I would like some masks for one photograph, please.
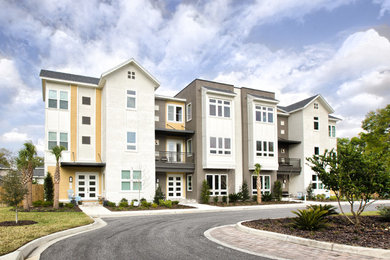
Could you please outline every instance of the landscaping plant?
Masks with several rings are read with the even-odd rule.
[[[237,202],[240,198],[239,194],[237,193],[232,193],[228,195],[229,199],[229,203],[233,203]]]
[[[48,201],[53,201],[53,190],[54,192],[53,184],[53,180],[52,175],[48,172],[44,180],[44,192],[45,200]]]
[[[119,207],[128,207],[129,206],[128,201],[128,200],[124,198],[123,197],[119,203]]]
[[[293,226],[296,228],[303,230],[309,230],[311,231],[320,229],[326,227],[327,219],[324,217],[328,214],[328,210],[322,210],[319,208],[315,209],[308,209],[293,211],[291,212],[297,215],[297,217],[293,219]]]
[[[390,221],[390,206],[379,205],[381,206],[377,206],[378,211],[379,209],[379,214],[381,217],[382,218],[387,221]]]
[[[273,191],[273,195],[274,197],[277,201],[281,201],[282,195],[282,183],[278,180],[277,179],[274,183]]]
[[[314,199],[313,190],[313,184],[310,182],[306,190],[307,195],[307,199],[310,200]]]
[[[164,200],[165,198],[165,196],[163,192],[162,191],[160,186],[158,186],[155,192],[155,194],[153,202],[157,204],[159,203],[159,200]]]
[[[268,192],[264,192],[262,195],[262,200],[266,202],[268,202],[272,200],[272,194]]]
[[[214,195],[213,200],[215,204],[218,203],[219,198],[217,197],[219,196],[215,196]]]
[[[210,190],[209,192],[210,187],[208,185],[206,180],[204,180],[202,184],[201,191],[200,197],[201,195],[200,202],[203,204],[207,204],[209,203],[210,195]]]
[[[240,193],[241,195],[241,199],[242,201],[246,201],[250,199],[248,185],[246,181],[244,181],[242,185]]]
[[[0,197],[3,203],[4,203],[15,208],[15,219],[16,225],[18,222],[18,212],[17,205],[23,200],[25,196],[28,192],[28,190],[22,182],[21,176],[18,172],[11,170],[7,175],[3,176],[2,180],[1,181],[3,190],[0,194]]]
[[[66,150],[67,149],[63,146],[55,146],[51,149],[51,153],[55,156],[56,162],[56,169],[54,177],[54,195],[53,208],[58,209],[59,207],[59,192],[60,172],[60,159],[62,155],[62,151]]]
[[[315,210],[320,209],[320,211],[326,210],[327,212],[325,216],[337,215],[340,214],[336,211],[336,207],[332,205],[328,204],[323,205],[321,204],[319,205],[309,205],[308,204],[307,209],[311,209]]]

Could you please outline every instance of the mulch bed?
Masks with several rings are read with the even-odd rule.
[[[31,210],[18,209],[19,212],[79,212],[83,211],[77,206],[73,207],[74,208],[70,208],[63,206],[65,207],[60,207],[59,209],[55,209],[52,207],[33,207],[29,209]],[[11,211],[14,211],[14,209],[11,209]]]
[[[112,211],[132,211],[149,210],[153,210],[172,209],[186,209],[195,208],[193,207],[182,205],[172,205],[172,208],[168,208],[163,206],[157,206],[157,208],[149,207],[141,207],[143,206],[135,207],[130,207],[132,206],[126,207],[114,207],[104,206],[108,209]]]
[[[265,201],[260,204],[257,204],[257,202],[249,201],[244,201],[246,202],[238,201],[240,202],[229,203],[229,205],[226,204],[228,203],[219,202],[215,203],[213,202],[209,203],[210,205],[223,207],[238,206],[249,206],[262,205],[266,205],[285,204],[289,204],[300,203],[302,202],[288,201]]]
[[[15,221],[8,221],[0,222],[0,226],[20,226],[36,224],[37,222],[29,220],[19,220],[17,224],[16,223]]]
[[[361,219],[362,225],[357,228],[348,222],[344,216],[334,216],[329,218],[328,226],[326,229],[315,231],[307,231],[296,229],[291,226],[292,218],[274,219],[262,219],[241,223],[244,225],[253,228],[290,235],[311,239],[355,246],[390,249],[390,221],[385,221],[379,216],[362,216]]]

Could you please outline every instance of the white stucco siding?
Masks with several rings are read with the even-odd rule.
[[[154,115],[154,89],[155,85],[134,65],[130,64],[114,72],[107,77],[103,94],[104,98],[105,114],[104,124],[105,131],[104,136],[106,168],[105,170],[106,190],[106,196],[108,200],[114,201],[118,202],[121,198],[134,199],[138,199],[143,197],[150,201],[153,198],[155,190],[155,170]],[[140,170],[142,173],[142,191],[121,191],[121,174],[122,170]],[[136,151],[127,151],[127,131],[136,132]],[[127,109],[127,90],[131,90],[136,91],[136,109]],[[135,79],[128,79],[128,71],[135,71]]]
[[[95,161],[95,157],[96,131],[95,132],[96,126],[96,89],[94,88],[80,87],[79,85],[77,95],[78,99],[77,106],[77,143],[77,161]],[[91,105],[82,105],[82,97],[90,97],[91,101]],[[82,122],[82,117],[90,117],[90,125],[84,124]],[[90,137],[90,144],[83,144],[82,141],[83,136],[86,137]]]
[[[235,140],[234,138],[235,146],[235,153],[234,151],[236,164],[235,171],[235,193],[239,192],[243,182],[243,168],[242,161],[243,163],[242,146],[242,134],[241,101],[241,89],[235,87],[234,91],[237,95],[234,99],[234,107],[235,129]]]

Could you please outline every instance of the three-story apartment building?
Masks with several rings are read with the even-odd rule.
[[[338,119],[329,115],[334,111],[322,96],[318,95],[285,107],[277,107],[279,101],[274,97],[276,93],[246,88],[238,88],[233,85],[198,79],[194,80],[174,97],[170,97],[154,94],[160,83],[132,58],[96,78],[45,70],[41,71],[43,98],[45,102],[45,170],[54,174],[56,161],[49,151],[55,145],[65,146],[61,162],[60,200],[67,201],[73,195],[80,196],[83,201],[94,201],[100,197],[117,202],[123,198],[130,200],[144,198],[152,200],[156,188],[160,187],[168,199],[181,200],[199,200],[202,181],[207,180],[212,196],[225,196],[234,192],[238,192],[244,181],[251,187],[252,194],[256,194],[256,180],[253,174],[255,163],[261,163],[262,192],[272,192],[273,181],[280,180],[285,194],[295,196],[303,193],[311,182],[317,194],[326,192],[320,182],[305,163],[305,157],[336,147],[335,126]]]

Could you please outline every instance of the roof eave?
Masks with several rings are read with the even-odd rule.
[[[62,83],[66,83],[70,84],[86,86],[91,87],[98,87],[98,85],[90,83],[81,82],[77,81],[73,81],[60,79],[47,77],[42,77],[41,75],[41,80],[56,82]]]

